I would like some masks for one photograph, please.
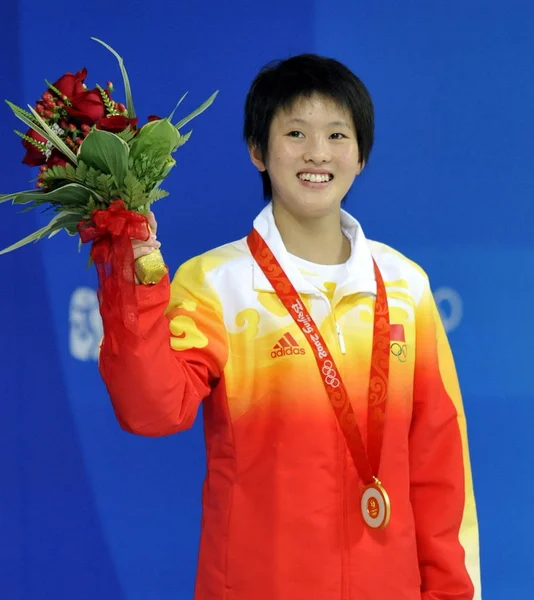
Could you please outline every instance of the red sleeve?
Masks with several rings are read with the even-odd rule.
[[[477,599],[479,592],[478,534],[462,401],[451,351],[430,289],[428,285],[417,310],[416,325],[417,330],[413,417],[410,435],[411,498],[415,521],[423,600],[472,600],[475,596],[474,582],[477,584]]]
[[[101,309],[104,331],[99,363],[100,371],[110,396],[118,420],[122,428],[132,433],[148,436],[163,436],[189,428],[193,424],[201,401],[207,396],[221,375],[227,356],[226,333],[222,320],[222,311],[216,295],[207,282],[198,259],[193,259],[179,269],[171,286],[167,275],[155,286],[136,286],[138,317],[137,334],[131,335],[120,326],[113,325],[105,309]]]

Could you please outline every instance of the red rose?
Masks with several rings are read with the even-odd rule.
[[[147,121],[150,122],[158,120],[161,120],[162,118],[158,116],[154,115],[150,115],[149,117],[148,115]]]
[[[85,91],[70,98],[71,106],[66,106],[65,109],[69,115],[75,117],[81,122],[90,125],[92,125],[105,116],[106,109],[101,95],[98,89]]]
[[[31,143],[26,140],[22,140],[22,144],[27,151],[22,161],[24,165],[25,164],[29,166],[38,166],[46,164],[46,155]],[[29,137],[37,141],[41,142],[46,143],[46,139],[32,129],[31,129],[25,134]]]
[[[137,118],[131,119],[124,116],[117,115],[115,116],[111,116],[99,119],[96,124],[96,128],[102,130],[107,131],[113,133],[119,133],[130,127],[134,130],[138,120]]]
[[[67,73],[58,79],[53,85],[58,90],[64,95],[70,98],[79,94],[83,93],[84,90],[83,83],[87,75],[87,69],[83,68],[75,74]]]

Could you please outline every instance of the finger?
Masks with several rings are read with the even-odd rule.
[[[134,248],[133,255],[134,255],[134,259],[136,259],[142,256],[145,256],[151,253],[157,248],[160,246],[156,246],[156,247],[144,245],[145,246],[141,246]]]
[[[146,256],[152,253],[154,249],[154,248],[141,247],[141,248],[136,249],[134,252],[134,260],[136,260],[144,256]]]
[[[144,246],[155,248],[159,248],[161,246],[161,242],[160,242],[153,236],[152,236],[147,240],[139,240],[131,238],[132,248],[136,248]]]
[[[151,230],[154,235],[156,235],[157,229],[157,221],[156,221],[154,213],[152,211],[148,211],[147,216],[148,223]]]
[[[161,242],[160,242],[156,240],[150,240],[142,243],[132,244],[132,248],[135,250],[141,248],[145,248],[151,250],[157,249],[161,247]]]

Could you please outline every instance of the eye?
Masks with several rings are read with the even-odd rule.
[[[290,137],[298,138],[303,136],[302,132],[297,131],[295,130],[296,131],[292,131],[287,134]]]
[[[343,134],[338,132],[339,133],[332,133],[330,137],[336,140],[338,140],[342,139],[347,138],[347,136]]]

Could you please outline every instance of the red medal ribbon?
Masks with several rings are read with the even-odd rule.
[[[131,239],[148,240],[150,236],[150,230],[146,217],[138,213],[126,209],[124,201],[116,198],[107,210],[93,210],[90,219],[82,221],[77,225],[82,243],[92,242],[90,254],[96,266],[99,283],[98,297],[102,305],[105,289],[109,304],[108,311],[116,321],[120,319],[127,329],[134,332],[137,321],[137,312],[135,296],[135,264]]]
[[[377,289],[374,314],[373,343],[368,398],[368,419],[367,450],[364,444],[354,411],[340,373],[328,348],[316,325],[297,292],[270,249],[259,233],[254,229],[246,239],[253,257],[256,261],[273,287],[276,293],[307,339],[314,353],[325,388],[334,411],[361,479],[365,485],[374,484],[377,480],[383,441],[388,390],[390,339],[389,311],[385,286],[376,262],[373,260]]]

